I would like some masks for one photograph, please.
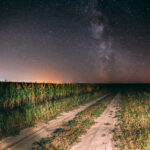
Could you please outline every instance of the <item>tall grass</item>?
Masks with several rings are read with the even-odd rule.
[[[82,104],[84,104],[94,99],[95,98],[104,94],[107,92],[107,86],[106,88],[100,85],[96,84],[52,84],[24,83],[1,83],[0,90],[0,139],[10,135],[14,135],[19,133],[21,129],[23,129],[27,127],[32,126],[37,122],[43,120],[49,120],[54,118],[62,112],[71,110]]]
[[[35,83],[21,83],[1,82],[0,85],[0,109],[8,109],[6,108],[14,109],[12,108],[23,106],[30,103],[42,103],[46,101],[52,101],[52,102],[58,99],[59,99],[73,95],[77,95],[83,93],[89,92],[89,93],[96,89],[100,89],[100,85],[92,84],[55,84]]]
[[[53,105],[50,101],[40,104],[33,104],[27,105],[24,107],[17,108],[13,110],[9,110],[1,111],[0,114],[0,139],[7,136],[11,135],[15,135],[19,133],[21,129],[32,126],[37,122],[42,121],[47,121],[53,119],[61,113],[65,111],[65,112],[77,107],[82,104],[84,104],[92,100],[97,97],[101,96],[104,93],[96,92],[95,93],[91,95],[90,93],[85,94],[76,96],[73,96],[68,98],[64,98],[60,100],[54,102],[54,104]]]

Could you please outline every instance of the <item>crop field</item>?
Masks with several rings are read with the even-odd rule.
[[[13,109],[13,108],[23,106],[27,104],[36,103],[42,103],[48,101],[54,101],[57,99],[64,98],[69,96],[82,94],[87,92],[91,92],[96,89],[98,90],[100,88],[99,85],[85,84],[54,84],[36,83],[9,83],[3,82],[1,83],[0,84],[0,109],[4,109],[8,108]]]
[[[11,135],[15,135],[19,133],[21,129],[28,127],[34,126],[34,124],[43,120],[47,121],[56,118],[60,113],[71,110],[77,107],[82,104],[86,103],[95,98],[107,92],[107,86],[96,84],[55,84],[33,83],[12,83],[2,82],[0,85],[0,139]]]
[[[118,117],[118,118],[120,122],[119,126],[120,126],[119,132],[116,132],[114,136],[114,140],[120,142],[114,146],[118,148],[121,150],[149,150],[150,148],[150,86],[148,85],[137,86],[139,85],[136,86],[132,86],[126,87],[122,89],[122,95],[120,103],[120,108],[118,112],[118,115],[115,116]]]
[[[37,83],[24,83],[0,82],[0,147],[4,145],[1,142],[11,136],[13,142],[9,145],[13,145],[18,142],[17,139],[23,129],[31,128],[31,130],[27,130],[27,134],[32,135],[36,131],[40,130],[49,135],[41,138],[37,137],[40,132],[34,137],[30,143],[30,147],[26,147],[25,149],[64,149],[70,149],[80,141],[80,137],[88,132],[97,122],[98,117],[101,124],[96,130],[100,130],[104,133],[99,132],[100,138],[96,135],[92,135],[91,143],[94,142],[94,137],[96,136],[103,145],[105,136],[108,137],[111,133],[113,138],[109,139],[112,143],[112,150],[150,150],[150,84],[59,84]],[[27,145],[28,138],[26,142],[26,134],[22,133],[18,140],[20,141],[25,140],[20,145],[20,147],[15,147],[11,150],[19,149]],[[110,132],[107,133],[101,130],[102,126]],[[47,131],[43,130],[42,122],[45,126]],[[36,125],[42,123],[37,130],[36,129]],[[96,133],[94,128],[89,132]],[[66,116],[63,116],[62,113],[66,113]],[[101,116],[106,119],[101,120]],[[109,141],[106,137],[106,142]],[[85,137],[85,139],[89,137]]]

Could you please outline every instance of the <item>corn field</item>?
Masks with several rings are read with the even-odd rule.
[[[96,98],[105,94],[107,90],[107,86],[103,85],[95,84],[56,84],[34,83],[14,83],[2,82],[0,85],[0,139],[11,135],[15,135],[19,133],[21,129],[23,129],[32,126],[37,122],[42,121],[47,121],[53,119],[58,116],[62,112],[71,110]]]
[[[35,83],[11,83],[3,82],[1,83],[0,84],[0,109],[4,109],[8,108],[13,109],[13,108],[23,106],[27,104],[34,103],[42,103],[48,101],[52,101],[63,98],[68,97],[73,95],[77,95],[94,91],[94,90],[99,89],[100,85],[88,84],[55,84]]]

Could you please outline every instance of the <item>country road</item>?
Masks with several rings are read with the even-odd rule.
[[[116,122],[117,124],[117,120],[114,116],[116,115],[118,104],[119,98],[120,100],[120,95],[118,94],[112,101],[102,115],[96,120],[96,124],[93,126],[91,128],[87,133],[80,138],[80,142],[77,144],[73,146],[71,150],[113,150],[112,141],[113,133],[112,131],[115,127]]]
[[[19,135],[15,136],[8,137],[0,141],[0,150],[31,150],[32,148],[32,143],[37,142],[35,141],[40,141],[41,138],[46,138],[46,137],[51,135],[56,129],[61,127],[65,122],[67,122],[75,117],[76,114],[84,110],[91,105],[95,103],[99,100],[104,98],[104,97],[108,95],[108,94],[96,99],[89,103],[79,107],[79,108],[73,110],[68,112],[62,113],[61,116],[57,117],[56,119],[52,120],[47,123],[40,123],[36,125],[35,126],[35,127],[25,129],[21,131]]]

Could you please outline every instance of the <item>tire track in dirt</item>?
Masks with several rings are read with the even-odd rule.
[[[91,127],[85,135],[81,136],[80,141],[80,142],[75,145],[70,149],[73,150],[113,150],[112,146],[112,142],[113,132],[112,132],[115,128],[115,124],[119,123],[118,122],[117,118],[115,117],[117,110],[118,105],[120,97],[120,94],[117,94],[117,95],[108,106],[101,116],[97,119],[96,120],[96,124]]]

